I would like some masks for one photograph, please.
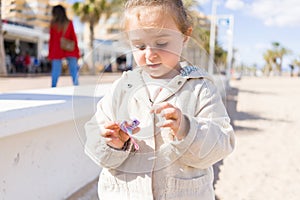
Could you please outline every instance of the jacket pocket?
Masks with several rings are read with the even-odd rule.
[[[167,200],[187,200],[185,199],[194,200],[214,200],[214,193],[212,183],[212,178],[208,175],[204,175],[199,177],[186,179],[184,178],[167,177],[166,187],[166,191],[165,195]]]

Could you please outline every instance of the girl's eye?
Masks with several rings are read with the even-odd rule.
[[[156,44],[157,47],[164,47],[168,45],[168,42],[166,41],[157,41]]]
[[[146,45],[144,44],[138,44],[134,45],[134,47],[140,50],[145,50],[146,49]]]

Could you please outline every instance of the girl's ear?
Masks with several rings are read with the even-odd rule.
[[[184,41],[182,42],[186,43],[191,35],[192,35],[193,28],[191,27],[189,27],[186,32],[184,37]]]

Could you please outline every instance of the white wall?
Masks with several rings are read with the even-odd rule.
[[[83,144],[85,140],[83,126],[86,121],[90,118],[93,111],[93,105],[88,105],[92,101],[85,97],[79,97],[75,104],[74,102],[74,95],[71,89],[50,89],[46,90],[39,90],[20,93],[0,94],[0,199],[9,200],[23,199],[38,200],[55,200],[64,199],[80,188],[96,178],[100,172],[100,168],[89,159],[84,153]],[[77,106],[81,108],[74,110],[73,106]]]
[[[63,199],[81,187],[95,178],[98,173],[99,168],[86,157],[83,152],[83,147],[74,128],[73,120],[51,126],[3,138],[0,141],[1,163],[0,167],[1,181],[1,186],[0,199],[10,200],[23,199],[39,199],[48,200]]]

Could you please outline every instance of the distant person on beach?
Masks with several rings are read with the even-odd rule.
[[[98,185],[98,195],[101,200],[121,199],[126,200],[172,200],[215,200],[213,184],[214,177],[212,165],[225,157],[234,150],[234,132],[220,94],[212,79],[204,69],[189,64],[183,65],[181,61],[183,48],[190,38],[192,30],[192,23],[185,9],[181,0],[127,0],[125,6],[125,28],[127,35],[137,67],[133,70],[124,72],[121,78],[114,82],[111,89],[97,104],[97,111],[90,121],[85,124],[86,135],[85,152],[95,163],[102,167]]]
[[[73,85],[78,85],[78,72],[79,68],[78,64],[79,52],[78,44],[72,21],[67,18],[66,12],[64,7],[60,5],[57,5],[52,8],[52,18],[50,26],[49,54],[47,59],[51,60],[52,69],[51,71],[52,81],[51,86],[56,87],[59,78],[61,74],[62,68],[62,59],[66,59],[68,63],[69,71],[72,77]],[[73,41],[74,47],[70,50],[63,50],[61,47],[61,38],[63,37],[67,39]]]
[[[291,64],[289,65],[290,69],[290,76],[293,77],[294,69],[294,65]]]

